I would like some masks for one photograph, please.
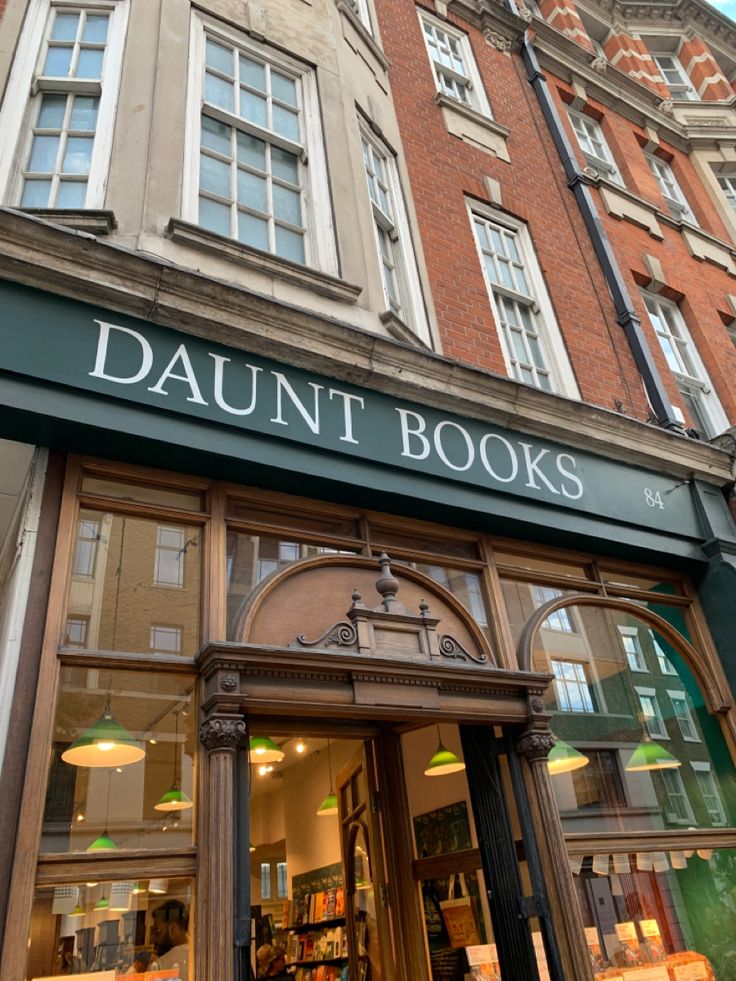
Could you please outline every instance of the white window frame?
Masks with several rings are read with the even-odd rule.
[[[370,35],[374,34],[371,15],[367,0],[343,0],[351,8],[362,25]]]
[[[726,201],[727,205],[732,212],[736,213],[736,173],[731,172],[729,173],[719,173],[715,175],[718,184],[721,192]]]
[[[653,631],[649,630],[650,635],[657,659],[658,664],[660,671],[663,675],[673,676],[678,677],[678,672],[662,648]]]
[[[689,826],[694,825],[695,819],[690,800],[681,775],[678,768],[661,770],[662,778],[668,804],[666,814],[667,820],[671,823]],[[681,798],[685,815],[678,815],[675,810],[670,810],[674,797]],[[671,793],[669,784],[671,780],[676,786],[675,792]]]
[[[700,101],[700,97],[679,58],[674,52],[649,52],[657,65],[658,71],[674,100]],[[672,59],[673,67],[665,70],[660,64],[660,60],[665,58]],[[678,77],[679,81],[670,82],[665,71]]]
[[[489,118],[493,118],[490,106],[476,62],[468,36],[445,21],[433,16],[424,10],[417,9],[421,31],[436,87],[438,93],[456,102],[460,105],[469,107]],[[425,24],[430,25],[435,31],[439,30],[457,43],[465,72],[459,72],[438,63],[433,59],[425,31]],[[464,100],[447,92],[440,79],[439,72],[445,74],[464,88],[468,99]]]
[[[555,656],[550,658],[550,664],[554,678],[555,695],[559,711],[565,713],[596,714],[598,710],[595,703],[593,685],[587,673],[588,662],[561,658]],[[572,666],[576,677],[571,679],[558,675],[555,669],[558,664],[562,668]],[[577,691],[580,701],[587,707],[581,708],[566,707],[571,703],[570,691]]]
[[[698,786],[713,827],[724,827],[727,823],[727,817],[720,791],[710,762],[702,761],[691,761],[691,767],[695,773]],[[710,811],[706,797],[712,797],[717,805],[717,811]],[[707,793],[703,792],[703,783],[709,784]]]
[[[530,384],[517,378],[499,314],[495,293],[507,295],[528,305],[537,319],[541,347],[547,363],[552,391],[579,400],[580,394],[546,286],[526,224],[505,214],[474,202],[466,201],[469,221],[498,334],[508,376],[522,384]],[[500,227],[515,235],[517,249],[522,260],[533,294],[527,297],[511,292],[507,294],[503,288],[491,282],[487,274],[483,251],[476,232],[475,223],[476,218]]]
[[[84,210],[104,208],[129,9],[129,0],[95,0],[91,3],[70,3],[66,0],[31,0],[20,36],[0,115],[0,194],[0,201],[17,207],[22,191],[21,169],[30,149],[32,130],[43,93],[49,90],[40,74],[45,57],[47,29],[50,25],[52,8],[84,9],[96,12],[109,12],[110,16],[101,82],[70,79],[54,84],[53,91],[100,95]]]
[[[387,313],[391,313],[404,323],[429,346],[431,340],[412,237],[399,176],[396,157],[389,147],[372,132],[368,123],[361,120],[359,124],[361,147],[361,155],[371,211],[377,259],[380,267],[381,280]],[[368,176],[363,155],[363,140],[384,163],[385,189],[392,213],[388,214],[373,200],[368,189]],[[400,311],[394,310],[383,273],[383,263],[379,228],[383,231],[390,240],[393,269],[400,306]]]
[[[647,731],[652,738],[658,740],[669,740],[670,738],[657,696],[656,689],[634,686],[639,702],[639,708],[644,725]],[[654,717],[648,717],[644,712],[644,706],[642,702],[642,698],[646,698],[650,699],[654,710]]]
[[[675,369],[667,357],[668,365],[681,391],[695,401],[706,427],[705,438],[713,437],[728,428],[729,422],[713,386],[680,310],[676,304],[656,294],[641,291],[649,320],[664,352],[666,341],[673,351],[680,370]],[[652,319],[650,307],[656,307],[656,315],[663,329],[658,329]]]
[[[649,673],[644,652],[640,642],[638,628],[621,625],[617,625],[626,657],[628,665],[630,671],[640,673]],[[634,650],[629,650],[626,644],[627,640],[633,641]]]
[[[581,151],[588,165],[603,175],[621,186],[625,185],[604,135],[599,121],[584,113],[568,108],[568,113],[573,131]],[[588,143],[595,141],[600,145],[602,156],[586,148],[580,129],[584,130]]]
[[[676,178],[669,162],[656,155],[645,152],[643,153],[669,211],[673,218],[686,222],[698,227],[698,223],[692,210]]]
[[[701,742],[697,727],[693,718],[686,692],[682,689],[676,690],[667,689],[667,693],[670,699],[673,710],[673,716],[677,722],[683,739],[688,742]],[[684,710],[678,709],[678,703]]]
[[[180,654],[182,650],[182,645],[183,631],[181,626],[167,624],[151,623],[149,630],[149,647],[152,652],[164,654]],[[177,642],[175,646],[168,646],[159,642],[162,636],[176,637]]]
[[[577,634],[578,632],[574,623],[572,608],[564,607],[550,614],[542,624],[542,629],[549,630],[564,634]],[[554,587],[534,584],[532,588],[534,607],[538,608],[546,603],[563,595],[562,591]]]
[[[199,167],[205,64],[205,42],[208,37],[268,63],[287,74],[298,77],[302,95],[303,143],[303,204],[305,267],[319,270],[334,276],[339,276],[339,269],[316,75],[314,71],[294,58],[228,27],[209,15],[193,9],[191,20],[184,163],[182,189],[182,218],[198,225]],[[249,126],[236,116],[223,112],[221,121],[247,132]],[[291,261],[269,252],[274,261]],[[234,237],[227,240],[238,242]]]

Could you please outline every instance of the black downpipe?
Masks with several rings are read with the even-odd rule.
[[[676,417],[642,329],[640,320],[633,307],[632,301],[597,210],[589,187],[577,161],[551,95],[532,43],[525,34],[520,50],[529,81],[533,87],[565,172],[568,185],[574,194],[614,303],[617,321],[623,329],[643,381],[653,411],[660,426],[682,433],[683,427]],[[519,13],[515,0],[505,0],[507,8],[515,15]]]
[[[249,754],[246,748],[247,740],[235,749],[234,825],[234,870],[235,878],[234,899],[235,903],[234,930],[234,954],[235,964],[234,981],[249,981],[252,977],[250,955],[251,933],[250,859],[249,848],[250,844],[249,813],[250,789],[249,785],[250,779]]]

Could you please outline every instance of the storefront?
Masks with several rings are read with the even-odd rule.
[[[0,972],[8,980],[65,976],[231,979],[266,945],[284,948],[286,969],[300,981],[464,981],[469,978],[676,981],[733,977],[736,972],[736,784],[733,700],[722,664],[736,653],[723,621],[736,536],[718,481],[616,460],[613,453],[533,435],[286,366],[198,336],[5,283],[6,343],[0,355],[3,436],[67,451],[53,542],[53,561],[33,718]]]

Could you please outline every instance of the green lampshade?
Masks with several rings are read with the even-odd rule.
[[[458,756],[448,749],[440,742],[436,751],[430,760],[424,772],[426,776],[437,776],[450,774],[455,772],[459,772],[465,769],[465,764]]]
[[[102,896],[94,905],[94,911],[104,911],[109,910],[110,905],[109,901],[106,897]]]
[[[589,758],[577,750],[566,741],[558,739],[555,744],[549,752],[547,758],[547,762],[549,773],[554,775],[573,771],[581,768],[585,766],[589,763]]]
[[[186,793],[179,787],[175,785],[164,794],[154,806],[157,811],[171,812],[187,810],[193,807],[193,803]]]
[[[254,762],[261,763],[268,763],[279,762],[284,759],[285,754],[269,736],[255,736],[250,738],[250,753]]]
[[[681,762],[662,746],[654,741],[649,736],[644,736],[625,766],[626,772],[638,772],[677,768],[681,766]]]
[[[68,914],[69,916],[78,917],[85,915],[85,911],[83,907],[78,902],[72,911]]]
[[[133,894],[139,894],[146,893],[147,889],[140,880],[135,883],[133,890]]]
[[[332,791],[330,791],[321,804],[317,812],[317,816],[330,816],[337,815],[338,811],[338,806],[337,795]]]
[[[102,716],[61,754],[61,758],[66,762],[76,766],[93,767],[117,767],[131,764],[144,758],[145,751],[139,742],[114,718],[108,704]]]
[[[110,837],[106,828],[102,835],[95,839],[86,849],[87,852],[102,850],[117,850],[119,845]]]

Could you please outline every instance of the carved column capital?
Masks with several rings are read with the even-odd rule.
[[[549,729],[536,728],[525,731],[516,741],[516,747],[519,754],[525,757],[531,763],[542,761],[546,761],[549,752],[554,745],[556,740]]]
[[[217,751],[234,751],[239,741],[244,737],[246,730],[245,721],[238,715],[224,715],[220,714],[209,717],[200,725],[200,740],[210,753]]]

